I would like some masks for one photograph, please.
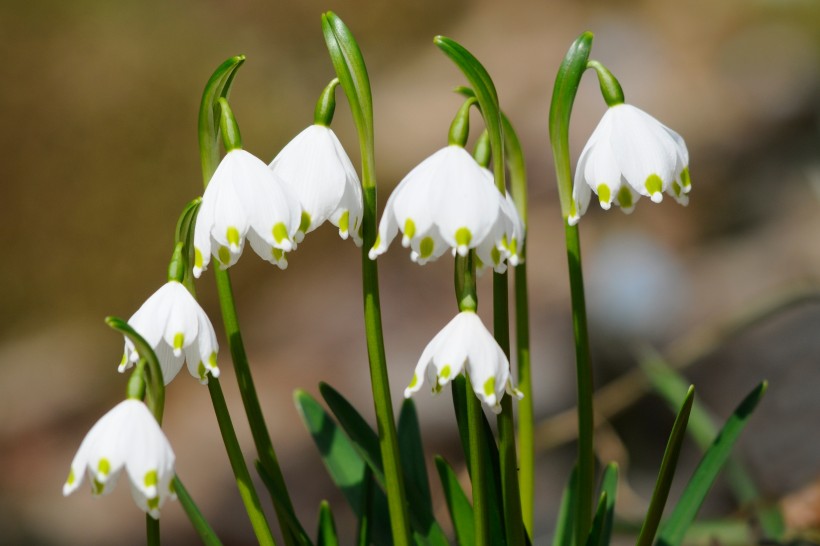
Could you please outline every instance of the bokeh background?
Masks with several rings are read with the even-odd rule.
[[[584,29],[596,32],[593,54],[619,77],[628,99],[682,134],[689,145],[693,186],[689,208],[641,201],[632,216],[591,208],[581,224],[598,384],[633,371],[638,340],[668,352],[689,344],[706,349],[686,370],[706,405],[723,417],[758,380],[768,377],[771,389],[740,444],[740,454],[769,500],[784,503],[791,528],[810,528],[819,522],[820,313],[815,289],[820,270],[820,4],[812,0],[636,1],[385,2],[345,1],[194,1],[6,0],[0,4],[0,120],[0,231],[6,258],[0,279],[0,544],[142,544],[144,521],[123,486],[101,501],[84,490],[65,500],[60,493],[70,460],[89,426],[123,396],[126,378],[116,373],[123,341],[101,322],[105,315],[129,316],[164,281],[176,219],[184,204],[201,193],[195,120],[201,91],[212,70],[231,54],[247,54],[231,97],[247,149],[268,162],[289,139],[311,122],[315,98],[333,74],[320,31],[320,12],[332,8],[345,20],[360,41],[372,77],[380,201],[412,166],[446,143],[446,131],[460,100],[450,89],[465,83],[456,68],[431,44],[434,34],[448,34],[472,50],[495,78],[502,106],[520,133],[529,168],[531,201],[529,261],[536,414],[543,421],[572,407],[574,397],[572,341],[562,231],[546,124],[555,71],[570,42]],[[282,272],[248,253],[232,271],[243,330],[260,396],[300,517],[312,529],[320,499],[331,499],[343,533],[352,534],[349,512],[329,481],[291,400],[296,387],[318,395],[318,381],[329,381],[372,417],[361,311],[358,250],[325,227],[309,235]],[[184,373],[169,387],[165,429],[176,450],[178,472],[227,545],[254,542],[229,471],[206,390]],[[395,406],[424,345],[454,313],[450,259],[418,268],[396,244],[379,262],[388,359]],[[673,415],[651,394],[616,415],[600,444],[626,468],[629,487],[621,492],[623,516],[638,513],[647,499]],[[545,426],[541,446],[561,445],[538,455],[538,544],[548,535],[574,450],[556,427]],[[417,398],[428,452],[460,461],[448,392],[434,398],[423,392]],[[574,159],[605,109],[590,73],[577,98],[571,138]],[[776,315],[722,342],[726,321],[758,305],[784,298],[795,301]],[[227,351],[221,353],[222,382],[249,459],[253,453]],[[171,544],[196,542],[178,503],[163,510],[163,532]],[[334,127],[358,166],[355,132],[341,93]],[[705,509],[711,517],[731,513],[734,505],[720,482]],[[215,324],[220,322],[212,279],[206,274],[198,291]],[[698,458],[690,445],[684,455],[684,477]],[[484,302],[489,300],[489,277],[480,282]]]

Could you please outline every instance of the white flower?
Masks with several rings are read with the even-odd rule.
[[[302,131],[282,149],[270,164],[271,169],[299,200],[302,206],[301,223],[295,238],[300,243],[305,234],[315,229],[328,220],[339,229],[340,236],[346,240],[350,234],[358,247],[363,243],[359,232],[363,208],[360,182],[352,164],[336,135],[329,127],[315,124]]]
[[[387,201],[375,246],[368,252],[371,260],[384,253],[400,228],[403,233],[402,245],[411,248],[411,259],[422,265],[439,257],[450,247],[464,257],[470,249],[481,247],[485,250],[501,246],[501,230],[496,229],[504,198],[484,171],[465,149],[457,145],[450,145],[438,151],[418,165],[400,182]]]
[[[219,164],[204,193],[195,226],[194,240],[195,254],[194,275],[198,278],[207,267],[212,253],[223,269],[235,264],[243,252],[246,235],[255,252],[264,259],[284,269],[288,265],[284,253],[297,248],[293,240],[298,229],[301,210],[298,201],[262,161],[242,149],[235,149],[228,152]]]
[[[472,384],[475,394],[496,413],[501,411],[500,401],[505,391],[510,394],[522,399],[523,394],[512,386],[508,358],[474,311],[462,311],[452,320],[432,339],[423,352],[418,362],[412,381],[404,392],[406,398],[418,391],[426,378],[433,386],[435,393],[462,371],[466,372]]]
[[[597,195],[602,208],[609,209],[613,201],[629,214],[640,196],[650,197],[653,202],[661,203],[664,190],[680,203],[686,206],[691,185],[688,167],[689,159],[688,151],[684,141],[678,134],[638,108],[623,103],[608,108],[580,155],[576,170],[569,221],[570,225],[576,224],[587,208],[593,190]]]
[[[169,281],[147,299],[129,320],[128,324],[136,330],[154,350],[161,366],[165,385],[177,375],[186,359],[190,373],[204,384],[208,381],[207,373],[217,378],[220,373],[216,363],[218,345],[213,327],[206,314],[195,299],[182,284],[176,281]],[[126,337],[124,354],[118,370],[123,373],[141,358],[132,342]]]
[[[89,431],[82,442],[71,464],[69,475],[63,487],[64,497],[79,488],[87,472],[94,496],[108,494],[115,486],[121,470],[125,468],[130,481],[133,499],[141,509],[157,520],[160,514],[159,510],[168,498],[176,498],[172,485],[175,456],[169,442],[152,414],[143,402],[133,399],[127,399],[116,406],[103,416]]]
[[[475,248],[478,261],[477,267],[479,275],[487,267],[492,266],[497,273],[504,273],[507,269],[505,260],[515,267],[522,261],[518,253],[520,246],[523,242],[525,233],[524,224],[508,191],[503,199],[498,191],[500,212],[487,237]],[[481,168],[485,175],[494,186],[494,174],[487,169]]]

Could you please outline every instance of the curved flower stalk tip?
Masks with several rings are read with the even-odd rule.
[[[194,231],[194,274],[197,279],[207,267],[212,254],[223,270],[235,264],[243,252],[246,236],[254,250],[259,256],[283,269],[287,268],[285,253],[296,248],[295,237],[299,227],[301,208],[298,201],[264,162],[239,147],[229,151],[221,161],[204,192]]]
[[[460,373],[465,372],[469,378],[476,396],[495,413],[501,413],[501,400],[505,391],[519,399],[523,397],[522,393],[512,385],[508,360],[504,352],[475,312],[467,310],[461,312],[444,327],[430,342],[421,355],[411,382],[404,392],[406,399],[419,390],[426,378],[433,386],[433,391],[437,392]]]
[[[295,242],[301,242],[304,236],[328,220],[339,229],[340,236],[345,240],[350,235],[357,246],[363,245],[360,230],[363,211],[361,185],[355,169],[336,135],[331,128],[317,123],[305,129],[286,145],[269,165],[273,172],[301,203],[302,210],[299,228],[295,235]]]
[[[216,362],[218,346],[214,329],[206,314],[195,299],[179,281],[171,280],[150,296],[128,321],[129,325],[137,331],[154,350],[161,366],[164,383],[167,385],[178,373],[183,365],[183,361],[187,361],[189,372],[203,384],[208,383],[208,374],[218,378],[220,371]],[[126,337],[124,354],[118,369],[122,372],[131,367],[140,359],[139,353],[131,340]]]
[[[174,468],[175,456],[167,439],[151,412],[142,401],[134,399],[127,399],[120,403],[103,416],[89,431],[82,442],[72,462],[68,478],[63,487],[63,493],[66,497],[80,487],[87,472],[94,496],[107,494],[114,488],[120,473],[124,468],[129,478],[133,499],[137,505],[155,519],[160,517],[160,509],[168,498],[177,498],[171,486],[175,473]]]
[[[411,259],[421,265],[438,258],[449,248],[464,257],[470,249],[480,248],[486,258],[492,248],[503,249],[503,219],[499,223],[504,199],[484,171],[466,150],[458,145],[450,145],[433,154],[412,170],[399,184],[388,199],[380,225],[376,243],[369,252],[369,258],[374,259],[385,252],[399,231],[403,232],[402,245],[411,248]]]
[[[691,186],[688,166],[689,156],[686,145],[680,135],[643,111],[629,104],[619,103],[609,107],[581,153],[576,170],[568,221],[570,225],[576,224],[587,209],[593,191],[597,195],[602,208],[608,210],[614,202],[626,213],[631,212],[640,196],[649,197],[654,203],[661,203],[665,191],[679,203],[686,206]]]

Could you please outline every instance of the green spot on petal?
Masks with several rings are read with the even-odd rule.
[[[240,238],[238,230],[234,227],[228,227],[226,233],[226,237],[229,244],[232,245],[239,246]]]
[[[483,387],[484,393],[487,397],[494,394],[495,384],[495,379],[496,378],[492,377],[485,382]]]
[[[411,239],[413,238],[416,232],[416,227],[412,219],[408,218],[405,223],[403,232],[405,236]]]
[[[104,489],[104,484],[103,484],[95,478],[95,479],[92,480],[92,494],[95,495],[100,495],[103,493]]]
[[[158,475],[156,470],[150,470],[145,474],[144,479],[144,485],[147,487],[156,486],[158,483]]]
[[[500,252],[496,247],[493,247],[490,254],[494,265],[498,265],[500,262],[501,257]]]
[[[679,185],[677,181],[672,182],[672,188],[674,195],[679,197],[681,195],[682,189],[680,185]]]
[[[597,189],[598,196],[601,203],[607,203],[611,202],[611,192],[609,187],[604,184],[600,184]]]
[[[420,244],[420,256],[424,259],[428,258],[433,254],[434,248],[434,240],[428,236],[423,238]]]
[[[280,243],[284,240],[288,239],[287,229],[284,223],[280,222],[273,226],[272,230],[272,234],[276,242]]]
[[[212,352],[208,359],[208,363],[210,368],[216,368],[217,366],[217,354],[216,352]]]
[[[439,376],[444,379],[448,379],[450,377],[451,371],[451,367],[450,365],[446,365],[439,371]]]
[[[476,266],[477,269],[481,269],[484,265],[483,261],[480,258],[476,253],[474,256],[474,258]]]
[[[689,188],[691,185],[690,173],[688,167],[685,167],[681,173],[680,176],[683,188]]]
[[[617,197],[618,203],[621,208],[627,209],[632,207],[633,205],[632,193],[630,191],[627,187],[623,186],[618,192]]]
[[[280,249],[273,247],[272,250],[272,254],[273,258],[277,261],[280,261],[283,257],[285,252]]]
[[[381,235],[379,234],[377,234],[377,236],[373,246],[373,248],[378,248],[381,242]]]
[[[181,349],[183,348],[184,340],[184,334],[182,333],[178,333],[174,335],[173,344],[173,348],[176,349]]]
[[[647,191],[650,195],[661,192],[663,187],[663,183],[661,178],[657,174],[652,174],[647,178],[645,183],[645,187]]]
[[[514,237],[510,242],[508,248],[508,249],[512,255],[516,255],[517,253],[517,241]]]
[[[203,257],[201,252],[198,248],[194,248],[194,266],[199,269],[201,269],[203,265]]]
[[[127,360],[127,355],[124,353],[121,360],[120,365],[121,366],[123,366],[127,364],[128,358]]]
[[[462,227],[457,230],[455,234],[455,239],[458,246],[469,246],[472,236],[470,231],[466,227]]]
[[[100,474],[104,476],[108,476],[111,470],[110,461],[106,458],[101,458],[98,463],[97,473]]]
[[[349,232],[349,211],[344,211],[340,217],[339,222],[339,228],[341,232]]]
[[[74,472],[73,468],[71,468],[66,483],[70,486],[74,484],[76,480],[76,476]]]
[[[304,210],[301,215],[301,220],[300,222],[299,231],[306,233],[310,227],[312,219],[310,215]]]
[[[415,388],[418,383],[418,376],[415,372],[410,383],[408,386],[409,389],[411,389]]]
[[[151,498],[147,499],[147,505],[150,511],[151,510],[157,510],[159,507],[159,497],[153,497],[155,498]]]
[[[570,202],[569,213],[569,218],[577,216],[577,205],[574,199],[573,198]]]
[[[197,373],[199,378],[201,379],[205,379],[207,372],[207,371],[204,364],[201,360],[197,367]]]
[[[218,251],[218,256],[221,263],[226,264],[230,263],[230,258],[231,258],[229,249],[225,246],[221,246]]]

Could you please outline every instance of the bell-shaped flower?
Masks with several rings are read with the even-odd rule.
[[[576,224],[588,207],[592,192],[596,193],[602,208],[609,209],[614,202],[625,212],[630,213],[640,196],[649,197],[653,202],[660,203],[665,191],[681,204],[686,205],[691,185],[688,166],[689,158],[687,147],[681,136],[641,110],[628,104],[620,103],[608,108],[580,155],[575,175],[571,207],[568,222],[572,225]]]
[[[301,208],[296,198],[260,159],[237,147],[228,152],[221,161],[205,190],[195,226],[194,239],[195,255],[194,274],[197,278],[208,265],[212,254],[223,269],[233,265],[240,258],[247,237],[254,251],[264,259],[284,269],[288,264],[284,253],[297,248],[294,239],[299,227]]]
[[[411,259],[422,265],[439,257],[450,247],[463,257],[471,249],[481,247],[490,237],[490,248],[501,243],[499,230],[495,229],[504,199],[473,157],[461,146],[449,145],[430,156],[412,170],[398,185],[388,199],[380,224],[376,243],[368,253],[371,260],[385,252],[400,229],[403,234],[402,245],[411,248]]]
[[[419,390],[426,378],[433,386],[433,391],[437,392],[445,385],[460,373],[465,372],[471,383],[476,396],[496,413],[501,411],[500,401],[505,392],[520,399],[524,395],[512,385],[509,362],[503,351],[476,313],[472,311],[462,311],[443,328],[425,348],[418,362],[411,382],[404,392],[406,399]]]
[[[478,259],[477,268],[479,275],[488,267],[492,267],[495,272],[504,273],[507,268],[506,263],[516,266],[522,261],[518,253],[524,238],[525,232],[524,225],[510,194],[506,192],[503,198],[498,191],[500,212],[490,232],[481,244],[476,247],[476,255]],[[493,185],[494,176],[492,172],[482,167],[483,171]]]
[[[187,361],[189,372],[204,384],[208,382],[208,374],[218,378],[220,371],[216,364],[218,345],[214,329],[208,317],[196,300],[181,283],[173,280],[168,282],[148,298],[127,322],[153,348],[161,367],[164,381],[167,385],[182,368],[183,362]],[[122,372],[134,365],[141,358],[133,344],[126,336],[124,354],[118,370]]]
[[[328,220],[339,229],[340,236],[346,240],[350,234],[357,246],[361,246],[360,226],[363,212],[361,185],[355,169],[336,135],[329,127],[319,124],[314,124],[302,131],[282,149],[270,164],[270,168],[298,199],[302,208],[300,227],[294,238],[300,243],[305,234],[315,229]]]
[[[174,468],[175,456],[167,439],[151,412],[141,400],[127,399],[116,406],[107,413],[92,427],[83,440],[71,464],[69,475],[63,487],[63,493],[66,497],[80,487],[87,473],[94,496],[107,494],[114,488],[121,471],[125,469],[129,479],[133,498],[137,505],[155,519],[159,519],[160,509],[168,498],[177,498],[171,486],[175,473]]]

